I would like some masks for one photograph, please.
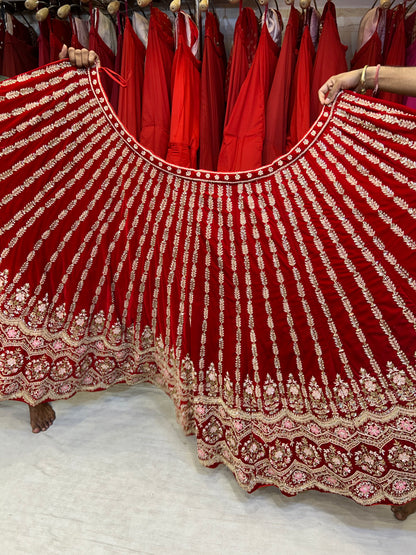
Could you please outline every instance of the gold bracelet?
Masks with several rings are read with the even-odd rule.
[[[361,90],[360,91],[361,94],[365,94],[367,90],[366,86],[365,85],[366,77],[366,73],[368,66],[369,65],[365,65],[362,71],[360,81]]]

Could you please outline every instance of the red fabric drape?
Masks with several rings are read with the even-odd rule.
[[[48,20],[39,21],[38,53],[39,57],[39,67],[50,63],[50,56],[49,33],[49,29]]]
[[[279,52],[279,48],[271,37],[265,21],[263,25],[259,43],[253,63],[243,84],[229,119],[224,128],[224,136],[218,160],[218,171],[238,171],[260,167],[262,163],[262,156],[265,131],[265,114],[266,104],[276,65]]]
[[[136,138],[140,136],[142,113],[142,93],[146,50],[143,44],[137,36],[131,24],[130,20],[126,18],[123,40],[121,70],[121,75],[127,82],[127,87],[120,87],[118,103],[118,116],[130,133]]]
[[[155,154],[162,158],[166,157],[169,141],[171,102],[171,76],[174,51],[174,41],[171,23],[167,15],[156,8],[152,8],[149,24],[148,43],[144,73],[142,104],[142,126],[140,138],[141,143]]]
[[[403,4],[399,4],[395,10],[394,25],[394,29],[391,33],[390,48],[384,52],[385,61],[385,65],[392,66],[404,66],[406,59],[406,36],[404,19],[405,17],[405,9]],[[403,103],[403,96],[398,94],[385,92],[381,91],[378,96],[383,99],[398,103]]]
[[[38,56],[37,49],[34,47],[31,34],[28,28],[12,15],[13,35],[6,30],[4,36],[3,64],[1,73],[6,76],[11,77],[37,67],[38,63]]]
[[[233,45],[227,68],[227,101],[226,106],[225,125],[228,122],[233,108],[244,81],[254,59],[255,54],[259,38],[258,23],[254,11],[250,8],[243,8],[236,22],[234,33]]]
[[[306,133],[310,127],[310,97],[313,63],[315,55],[315,49],[311,37],[308,24],[303,31],[301,43],[297,60],[295,72],[292,85],[291,96],[293,103],[290,116],[290,129],[287,142],[287,149],[292,148]]]
[[[329,1],[325,4],[323,16],[324,20],[321,34],[319,41],[314,65],[313,69],[311,91],[311,124],[315,121],[319,114],[322,108],[318,96],[318,90],[327,79],[333,75],[347,71],[346,54],[347,47],[342,44],[340,39],[336,21],[335,8],[333,2]]]
[[[172,69],[172,104],[169,143],[166,160],[173,164],[193,168],[197,168],[197,154],[199,146],[200,90],[200,63],[196,58],[192,50],[198,42],[198,32],[195,24],[188,15],[183,12],[179,12],[176,20],[177,42],[177,47],[174,57]],[[187,30],[190,38],[187,37]]]
[[[69,21],[65,20],[61,20],[58,18],[48,18],[49,33],[50,61],[55,61],[59,60],[59,55],[62,49],[63,45],[70,45],[72,36],[72,29]]]
[[[205,20],[205,36],[201,75],[200,129],[200,144],[199,167],[206,169],[213,170],[217,168],[218,157],[222,140],[225,111],[225,84],[226,56],[223,36],[220,31],[217,17],[208,11]]]
[[[299,33],[300,13],[292,5],[284,37],[266,107],[266,117],[265,122],[266,126],[263,150],[263,164],[271,163],[272,161],[285,152],[288,126],[288,120],[291,85],[296,62],[296,50]]]

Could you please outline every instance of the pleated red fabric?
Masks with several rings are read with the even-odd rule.
[[[70,397],[77,392],[102,390],[116,383],[152,382],[170,394],[185,432],[197,434],[198,459],[207,467],[225,463],[248,492],[262,485],[275,485],[288,496],[313,488],[346,496],[363,505],[385,502],[402,504],[416,497],[416,375],[415,354],[416,332],[416,190],[414,176],[416,114],[397,105],[346,92],[324,110],[296,152],[283,156],[274,165],[239,173],[219,173],[174,167],[147,153],[123,128],[103,93],[97,69],[78,71],[63,61],[0,83],[0,399],[21,399],[31,404]]]
[[[109,70],[114,70],[115,64],[115,55],[109,46],[104,41],[99,34],[98,29],[99,21],[100,17],[105,17],[100,12],[98,8],[90,11],[90,24],[89,45],[89,49],[96,52],[100,60],[102,66],[111,69]],[[111,98],[112,90],[114,82],[109,76],[103,74],[102,79],[103,86],[108,98]]]
[[[6,76],[11,77],[30,70],[36,68],[38,64],[38,58],[37,51],[33,44],[32,37],[29,29],[16,18],[12,16],[13,34],[9,33],[6,28],[4,36],[3,64],[1,73]]]
[[[205,35],[201,74],[200,130],[200,142],[199,167],[216,171],[223,132],[225,112],[225,88],[226,54],[224,44],[224,37],[220,31],[218,19],[213,13],[207,12],[205,19]]]
[[[233,45],[227,68],[227,96],[225,122],[227,124],[243,83],[254,59],[255,54],[259,38],[258,22],[254,12],[251,8],[243,8],[240,13],[235,25]]]
[[[142,104],[142,119],[140,139],[141,144],[158,156],[164,159],[167,153],[170,129],[171,95],[171,76],[174,51],[174,41],[171,22],[166,14],[156,8],[151,8],[151,14],[149,24],[148,43],[144,73]]]
[[[146,50],[143,44],[137,36],[131,24],[130,20],[126,17],[123,39],[122,56],[121,75],[125,80],[128,86],[120,88],[118,104],[118,116],[128,130],[135,138],[139,138],[141,129],[142,111],[142,95]]]
[[[405,17],[405,8],[403,4],[399,4],[395,9],[394,28],[392,35],[389,50],[384,52],[385,65],[392,66],[404,66],[406,59],[406,36],[404,19]],[[381,91],[378,96],[383,99],[399,103],[403,103],[403,96],[398,94],[385,92]]]
[[[224,128],[223,140],[218,160],[218,171],[240,171],[262,166],[262,157],[265,132],[265,116],[266,104],[274,74],[280,48],[271,38],[266,21],[263,25],[257,50],[253,63],[243,84],[228,121]]]
[[[197,168],[197,155],[199,147],[200,127],[200,72],[201,64],[195,56],[198,43],[198,30],[195,24],[189,16],[183,12],[178,12],[176,20],[176,36],[177,44],[172,67],[172,107],[168,150],[166,160],[173,164],[193,168]]]
[[[288,120],[291,86],[296,63],[296,51],[299,33],[300,13],[292,5],[283,41],[266,106],[266,117],[265,122],[266,126],[263,150],[263,164],[270,163],[285,152],[289,121]]]
[[[319,89],[328,78],[339,73],[347,71],[346,53],[347,47],[342,44],[340,39],[336,21],[336,13],[335,6],[332,1],[327,1],[324,10],[322,17],[324,19],[322,31],[320,36],[313,69],[311,91],[311,125],[318,116],[322,108],[318,96]]]
[[[315,51],[308,25],[303,30],[302,38],[293,79],[291,94],[291,98],[293,105],[290,110],[290,125],[287,140],[287,149],[289,150],[300,141],[309,129],[311,120],[310,111],[310,98],[313,64],[315,55]]]

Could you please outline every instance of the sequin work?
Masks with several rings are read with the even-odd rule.
[[[331,108],[326,108],[300,145],[270,166],[238,174],[223,174],[170,166],[147,152],[126,133],[105,99],[97,70],[76,71],[63,61],[1,83],[0,94],[0,399],[20,399],[32,404],[69,397],[79,391],[104,389],[116,383],[152,382],[170,394],[185,432],[196,434],[199,459],[207,466],[225,463],[248,492],[262,485],[277,485],[287,496],[311,488],[345,495],[364,505],[382,502],[404,503],[416,497],[416,369],[416,256],[416,115],[399,107],[344,92]]]

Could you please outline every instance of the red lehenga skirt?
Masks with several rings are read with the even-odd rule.
[[[275,485],[288,495],[312,488],[348,496],[363,504],[386,502],[402,503],[416,497],[415,405],[416,295],[416,114],[398,106],[344,92],[332,107],[326,107],[304,139],[289,153],[267,167],[239,173],[223,174],[171,166],[144,150],[119,123],[102,90],[97,69],[77,71],[62,61],[3,82],[0,86],[0,399],[22,399],[29,403],[66,398],[79,391],[104,389],[115,383],[153,382],[171,396],[185,432],[197,434],[199,458],[204,465],[226,464],[246,491],[262,485]]]

